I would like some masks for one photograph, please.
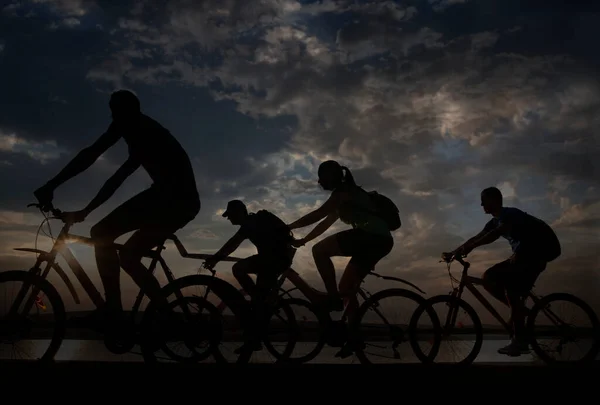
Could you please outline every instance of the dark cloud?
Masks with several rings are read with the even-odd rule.
[[[243,198],[252,209],[269,208],[289,221],[297,218],[328,198],[315,181],[319,162],[333,158],[350,167],[359,184],[390,196],[400,208],[404,226],[397,232],[394,252],[381,263],[382,272],[396,272],[434,291],[448,284],[436,260],[440,252],[454,247],[482,228],[487,219],[478,202],[480,189],[494,184],[502,189],[508,203],[523,207],[555,225],[563,240],[565,257],[553,267],[581,264],[575,253],[581,245],[597,250],[598,188],[600,87],[595,71],[599,56],[592,51],[600,19],[593,10],[569,3],[541,9],[535,2],[434,0],[414,3],[325,1],[306,4],[294,0],[228,1],[188,1],[118,3],[49,0],[27,3],[27,7],[5,6],[0,22],[1,53],[0,84],[6,90],[0,96],[7,107],[0,112],[0,162],[0,185],[12,192],[0,205],[6,211],[21,211],[33,188],[59,170],[68,157],[100,135],[109,123],[107,97],[117,87],[131,88],[141,97],[143,109],[172,131],[191,154],[202,199],[202,212],[180,235],[191,248],[214,250],[236,229],[219,215],[230,198]],[[60,191],[61,202],[74,207],[87,201],[126,156],[122,143],[92,170]],[[89,221],[96,220],[109,209],[148,185],[145,174],[137,173],[124,189]],[[497,244],[481,251],[477,259],[482,269],[509,253],[507,245]],[[296,267],[310,275],[312,260],[309,246],[299,251]],[[5,230],[20,243],[28,233],[16,235],[20,228],[30,233],[32,224],[13,224]],[[548,273],[547,288],[561,284]],[[589,257],[585,263],[593,268],[599,264]]]

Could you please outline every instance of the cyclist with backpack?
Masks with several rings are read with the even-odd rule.
[[[318,170],[318,182],[324,190],[331,191],[329,199],[320,207],[288,225],[292,230],[305,227],[321,221],[316,227],[303,238],[292,243],[297,247],[302,246],[321,235],[339,219],[352,227],[323,239],[313,246],[312,252],[316,266],[323,280],[327,293],[322,299],[331,310],[342,311],[346,305],[346,316],[351,317],[358,306],[356,292],[362,280],[382,258],[390,253],[394,245],[392,231],[400,227],[400,220],[396,206],[386,197],[374,192],[369,193],[356,184],[352,174],[348,168],[332,160],[321,163]],[[341,278],[338,291],[334,266],[330,258],[335,256],[351,257]]]
[[[511,257],[489,268],[483,275],[484,288],[493,296],[511,309],[511,316],[513,327],[513,336],[510,344],[498,350],[499,353],[511,356],[518,356],[529,352],[527,336],[523,335],[525,319],[525,312],[523,297],[530,291],[541,272],[545,270],[547,263],[559,257],[561,253],[560,243],[551,227],[541,220],[517,208],[503,206],[503,198],[500,190],[495,187],[488,187],[481,192],[481,204],[485,213],[492,215],[492,219],[487,223],[481,232],[451,252],[441,254],[445,259],[459,254],[465,256],[474,249],[480,246],[490,244],[502,236],[510,243],[513,253]]]
[[[241,286],[250,296],[256,322],[255,324],[260,334],[266,328],[263,324],[264,303],[268,294],[275,286],[279,276],[291,266],[296,249],[291,244],[293,237],[289,228],[282,220],[272,213],[266,210],[260,210],[255,213],[249,213],[245,204],[239,200],[231,200],[227,205],[226,211],[221,215],[235,225],[240,225],[238,232],[226,242],[220,250],[204,263],[204,268],[211,269],[222,259],[230,255],[248,238],[257,248],[257,254],[243,259],[232,266],[232,273]],[[235,351],[239,354],[242,349],[261,350],[261,342],[256,330],[251,340]],[[256,284],[252,281],[250,274],[256,274]]]

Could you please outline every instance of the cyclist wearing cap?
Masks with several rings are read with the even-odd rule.
[[[510,258],[493,266],[485,272],[483,276],[484,288],[493,296],[511,309],[511,316],[513,327],[513,337],[509,345],[498,350],[499,353],[511,356],[518,356],[529,352],[527,336],[523,336],[525,315],[523,305],[523,297],[530,291],[541,272],[545,269],[548,262],[557,258],[561,253],[560,244],[553,230],[543,221],[516,208],[503,206],[503,199],[500,190],[495,187],[488,187],[481,192],[481,204],[485,212],[493,217],[479,234],[470,239],[450,253],[443,253],[444,258],[460,254],[465,256],[474,249],[480,246],[489,244],[501,237],[507,239],[511,246],[513,254]]]
[[[192,166],[187,154],[171,133],[157,122],[141,112],[139,100],[132,92],[121,90],[112,93],[109,104],[112,114],[112,122],[105,133],[91,145],[79,152],[60,173],[34,192],[41,205],[47,208],[52,202],[54,190],[62,184],[87,169],[104,153],[122,138],[128,146],[129,156],[125,163],[110,177],[93,200],[83,210],[65,213],[65,218],[70,222],[81,222],[94,210],[109,199],[121,184],[140,167],[144,168],[153,181],[152,186],[118,207],[91,228],[91,236],[94,241],[97,266],[105,289],[106,307],[91,317],[101,316],[97,321],[118,321],[122,312],[120,285],[120,266],[124,269],[157,305],[165,305],[167,301],[162,295],[158,281],[141,263],[143,254],[160,244],[169,236],[194,219],[201,207]],[[126,249],[117,254],[116,249],[111,246],[118,237],[134,230],[136,231],[125,244]]]
[[[230,255],[248,238],[257,248],[257,254],[243,259],[232,266],[232,273],[244,290],[250,295],[259,334],[264,330],[263,318],[264,309],[263,305],[268,293],[273,290],[279,276],[291,266],[295,251],[291,244],[293,237],[289,228],[282,220],[267,210],[261,210],[255,213],[248,213],[246,205],[242,201],[232,200],[227,205],[227,210],[221,215],[235,225],[240,225],[239,229],[223,246],[220,250],[204,263],[205,268],[212,269],[222,259]],[[249,345],[245,344],[235,352],[237,353],[244,348],[252,350],[261,350],[260,341],[257,334]],[[250,274],[256,274],[256,284],[252,281]]]

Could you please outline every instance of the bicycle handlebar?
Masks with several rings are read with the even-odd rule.
[[[50,205],[45,207],[38,203],[32,203],[27,205],[28,209],[30,207],[34,207],[38,208],[41,212],[49,212],[55,217],[64,221],[62,215],[63,214],[61,210],[57,209],[51,204]]]
[[[466,268],[470,267],[470,263],[463,260],[463,257],[468,257],[465,255],[461,255],[455,254],[447,257],[443,257],[440,261],[441,262],[451,263],[452,261],[456,261],[458,262]]]

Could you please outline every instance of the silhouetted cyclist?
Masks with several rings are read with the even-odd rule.
[[[502,193],[495,187],[490,187],[483,190],[481,194],[481,202],[484,212],[493,216],[481,232],[450,253],[442,253],[446,257],[457,254],[466,255],[474,249],[480,246],[492,243],[500,237],[507,239],[511,246],[513,253],[511,257],[489,268],[483,275],[484,287],[493,296],[511,309],[511,316],[513,327],[513,336],[509,345],[498,350],[499,353],[514,356],[529,353],[528,337],[524,335],[524,297],[530,291],[541,272],[545,269],[548,262],[557,258],[561,253],[560,243],[551,227],[541,220],[514,207],[504,207]]]
[[[244,290],[250,295],[255,323],[251,338],[234,352],[238,353],[246,349],[256,351],[261,350],[261,336],[265,331],[269,321],[265,316],[265,302],[268,295],[275,288],[278,277],[291,266],[295,251],[291,244],[293,237],[289,227],[277,216],[266,210],[260,210],[255,213],[248,213],[247,208],[241,200],[232,200],[227,205],[227,210],[221,215],[229,220],[232,224],[240,226],[238,232],[224,244],[222,248],[203,264],[205,268],[212,269],[221,260],[230,255],[247,239],[257,247],[257,254],[243,259],[232,266],[232,273]],[[256,284],[252,281],[250,274],[256,274]]]
[[[322,163],[318,168],[319,183],[324,190],[331,191],[330,197],[321,207],[290,224],[290,229],[302,228],[321,221],[307,236],[294,242],[294,246],[301,246],[321,235],[340,218],[344,223],[352,225],[352,229],[341,231],[322,240],[313,246],[312,252],[316,266],[323,280],[328,294],[321,298],[331,309],[340,311],[344,310],[344,300],[347,304],[346,313],[350,319],[358,307],[356,295],[361,282],[382,258],[391,252],[394,244],[393,237],[385,220],[375,213],[376,209],[369,194],[356,184],[349,169],[330,159]],[[334,266],[330,258],[335,256],[351,257],[341,278],[338,291]],[[346,345],[336,356],[345,357],[352,354],[352,345]]]
[[[192,166],[187,154],[171,133],[157,122],[141,112],[139,100],[132,92],[121,90],[111,94],[109,105],[112,112],[112,122],[105,133],[90,146],[80,151],[60,173],[34,192],[41,205],[48,205],[52,202],[54,189],[90,167],[101,155],[123,137],[128,146],[129,156],[125,163],[108,179],[94,199],[82,210],[64,214],[74,222],[81,222],[94,210],[109,199],[121,184],[140,167],[144,168],[153,182],[151,187],[122,204],[91,228],[91,236],[95,242],[95,254],[99,273],[105,289],[106,306],[94,314],[95,320],[106,326],[105,321],[120,323],[122,312],[120,285],[120,265],[130,275],[137,285],[144,289],[148,296],[159,305],[166,305],[166,298],[161,296],[159,281],[141,264],[142,255],[162,243],[169,236],[194,219],[200,209],[200,202]],[[120,235],[137,230],[125,244],[126,249],[119,254],[110,246]]]

